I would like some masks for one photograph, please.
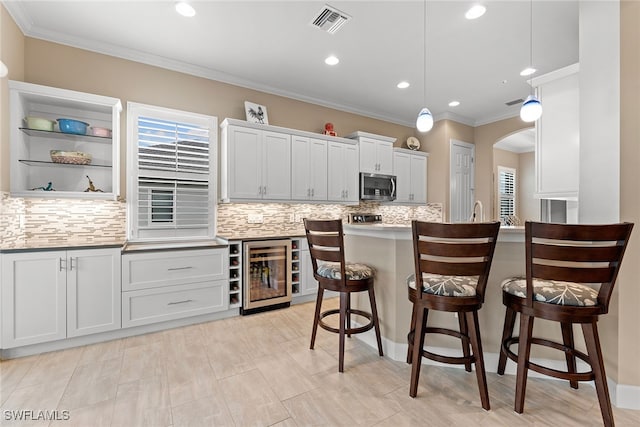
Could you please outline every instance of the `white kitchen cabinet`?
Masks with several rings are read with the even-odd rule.
[[[291,143],[291,167],[292,175],[291,184],[292,200],[305,200],[327,201],[327,142],[326,140],[293,135]]]
[[[579,94],[578,63],[534,79],[533,83],[536,87],[539,98],[543,106],[543,114],[536,124],[535,169],[535,197],[545,199],[561,199],[574,200],[578,199],[579,179],[579,147],[580,143],[579,126]]]
[[[395,203],[400,204],[426,204],[427,200],[427,162],[428,154],[423,152],[415,151],[399,148],[394,148],[394,168],[397,179],[396,182],[396,198]]]
[[[359,144],[359,172],[389,175],[394,175],[393,160],[393,144],[396,139],[384,136],[358,131],[346,136],[347,138],[356,139]]]
[[[10,111],[10,190],[12,195],[22,197],[60,197],[116,199],[119,193],[119,179],[120,113],[122,109],[120,100],[114,98],[15,81],[9,81],[10,93],[9,101]],[[27,128],[26,117],[38,117],[54,121],[59,118],[69,118],[83,121],[93,127],[107,128],[112,131],[110,136],[77,135],[59,132],[57,124],[52,131]],[[84,165],[53,162],[50,151],[57,150],[88,153],[91,157],[91,163]],[[90,187],[89,178],[95,189],[101,191],[87,191]],[[50,188],[56,191],[44,191],[43,188]]]
[[[359,187],[358,183],[359,177],[359,168],[358,164],[359,154],[358,145],[335,142],[329,142],[328,147],[328,200],[337,202],[358,204],[359,198]]]
[[[222,158],[221,185],[222,199],[231,201],[236,200],[289,200],[291,196],[291,136],[287,134],[236,125],[228,125],[228,119],[222,123]]]
[[[2,254],[2,348],[11,348],[111,330],[120,328],[120,248],[102,249],[51,250]]]
[[[122,327],[130,327],[227,310],[230,304],[229,283],[229,248],[193,249],[123,253],[122,258]]]

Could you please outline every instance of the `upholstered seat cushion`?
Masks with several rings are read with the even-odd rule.
[[[347,262],[345,265],[346,280],[360,280],[372,278],[375,276],[375,270],[373,267],[360,263],[353,263]],[[336,262],[324,262],[318,265],[317,273],[319,276],[331,279],[341,279],[340,263]]]
[[[573,306],[594,306],[597,302],[598,291],[587,285],[571,282],[556,281],[539,279],[534,278],[533,283],[534,299],[537,301],[560,305]],[[502,290],[510,294],[523,298],[526,298],[526,281],[525,277],[518,276],[505,279],[502,283]]]
[[[479,276],[466,276],[442,275],[427,273],[423,275],[423,292],[436,295],[459,297],[467,297],[476,295],[476,288]],[[416,289],[415,274],[411,274],[407,279],[407,285],[412,288]]]

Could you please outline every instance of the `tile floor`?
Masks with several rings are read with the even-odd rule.
[[[0,425],[103,426],[306,426],[310,425],[441,426],[598,426],[602,423],[594,389],[587,384],[574,391],[562,382],[530,378],[524,415],[512,411],[515,377],[487,373],[492,410],[484,411],[480,406],[475,375],[462,369],[423,366],[417,399],[408,396],[410,365],[377,356],[377,351],[354,338],[348,340],[344,374],[337,373],[337,335],[319,330],[315,351],[308,350],[313,304],[307,303],[281,310],[206,323],[66,350],[0,362]],[[31,410],[33,418],[46,409],[67,420],[17,422],[13,420],[15,410]],[[617,426],[640,426],[640,411],[614,409]]]

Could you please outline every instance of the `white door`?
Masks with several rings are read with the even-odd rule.
[[[359,153],[357,145],[345,145],[344,150],[344,156],[345,162],[344,166],[345,170],[344,180],[345,186],[345,201],[354,203],[358,203],[359,199],[359,172],[358,165]]]
[[[62,339],[66,338],[66,270],[68,263],[65,251],[43,251],[37,252],[2,254],[1,298],[2,306],[2,348],[10,348]]]
[[[291,199],[291,139],[290,135],[266,131],[263,134],[263,162],[262,167],[263,173],[262,186],[263,198],[268,199],[282,199],[287,200]]]
[[[405,153],[395,152],[394,155],[394,167],[396,178],[396,203],[405,203],[410,202],[411,189],[412,185],[411,180],[411,156]]]
[[[414,155],[410,157],[410,180],[411,184],[410,195],[411,202],[421,204],[426,204],[427,200],[427,158],[422,156]]]
[[[234,199],[258,199],[262,197],[262,131],[253,129],[229,126],[228,131],[228,137],[229,163],[228,168],[229,178],[229,198]]]
[[[473,144],[455,140],[452,139],[450,143],[450,213],[449,222],[464,222],[468,221],[472,213],[475,187],[474,182],[475,173],[474,166],[475,148]]]
[[[308,200],[311,196],[311,186],[309,170],[310,154],[310,142],[309,138],[297,136],[292,136],[291,147],[291,185],[292,199],[297,200]],[[325,178],[326,176],[326,160],[325,162]]]
[[[99,249],[77,250],[68,251],[67,282],[67,336],[71,337],[119,329],[121,324],[121,269],[120,248],[113,249]]]
[[[327,141],[315,139],[311,139],[309,149],[309,180],[311,191],[311,200],[327,200]]]

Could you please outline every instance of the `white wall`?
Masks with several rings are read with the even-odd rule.
[[[619,221],[620,179],[620,4],[616,1],[581,1],[579,18],[580,44],[579,52],[580,70],[579,76],[580,98],[580,169],[578,207],[579,223],[602,223]]]

